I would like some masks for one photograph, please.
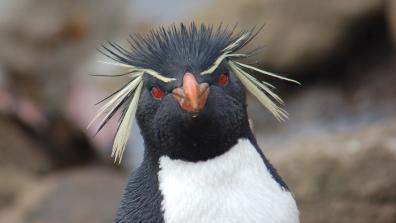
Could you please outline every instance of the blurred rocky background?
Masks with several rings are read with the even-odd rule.
[[[85,127],[96,111],[95,102],[116,88],[125,80],[92,77],[87,74],[115,74],[123,71],[95,62],[106,59],[95,50],[108,39],[125,44],[128,33],[143,33],[153,27],[191,21],[218,24],[237,24],[240,29],[265,24],[265,28],[249,47],[265,46],[264,51],[249,62],[271,71],[285,74],[304,83],[300,86],[269,79],[278,87],[277,93],[286,99],[286,109],[290,114],[290,121],[279,123],[254,100],[249,97],[249,110],[260,145],[292,189],[300,208],[302,222],[395,223],[396,217],[396,0],[352,0],[348,1],[300,0],[261,0],[175,1],[126,1],[86,0],[82,1],[48,0],[1,0],[0,8],[0,222],[18,223],[83,222],[111,222],[128,175],[141,159],[142,141],[135,126],[123,167],[114,166],[109,155],[116,126],[114,121],[94,138],[94,131]]]

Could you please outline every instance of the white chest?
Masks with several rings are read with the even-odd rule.
[[[160,169],[158,173],[159,187],[163,196],[162,209],[166,223],[183,223],[187,222],[196,223],[200,222],[205,223],[215,222],[220,223],[239,223],[243,222],[254,223],[299,223],[298,210],[295,202],[290,192],[283,190],[272,177],[259,154],[248,139],[240,139],[236,145],[224,154],[208,161],[198,162],[189,162],[178,160],[173,160],[166,156],[160,157]]]

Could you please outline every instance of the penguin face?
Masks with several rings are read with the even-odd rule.
[[[165,83],[148,75],[145,76],[144,87],[140,98],[139,105],[136,115],[138,123],[141,128],[145,140],[155,145],[161,155],[165,154],[174,158],[193,160],[200,160],[200,155],[206,158],[210,158],[214,154],[203,152],[210,149],[215,153],[215,147],[222,147],[217,144],[232,144],[233,139],[237,140],[242,128],[243,123],[246,118],[246,102],[244,89],[240,82],[225,64],[221,64],[211,75],[200,75],[202,69],[186,69],[181,66],[179,71],[173,77],[177,80],[170,83]],[[194,146],[204,154],[196,154],[192,151]]]

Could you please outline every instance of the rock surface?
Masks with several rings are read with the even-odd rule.
[[[104,163],[99,157],[82,133],[65,120],[60,118],[53,122],[48,126],[42,126],[38,129],[28,125],[16,116],[0,114],[0,150],[1,154],[0,159],[0,218],[2,215],[2,210],[11,206],[19,199],[27,194],[21,195],[22,191],[26,190],[30,193],[36,193],[33,191],[29,191],[30,187],[34,188],[34,184],[40,179],[45,179],[50,174],[55,174],[67,168],[83,166],[95,163],[104,165]],[[0,221],[1,222],[14,222],[12,221]]]
[[[303,1],[283,0],[274,1],[272,0],[256,0],[250,1],[228,0],[212,1],[194,16],[195,20],[218,24],[222,22],[226,24],[234,24],[238,23],[240,27],[247,28],[255,24],[258,25],[265,24],[264,29],[252,45],[262,45],[266,46],[263,56],[261,59],[266,65],[269,65],[278,71],[289,71],[294,73],[298,70],[307,68],[324,62],[330,57],[346,53],[350,49],[349,38],[355,33],[357,28],[361,26],[367,26],[367,22],[375,19],[376,15],[382,16],[384,1],[372,0],[357,0],[345,1],[341,0],[331,1],[301,0]]]
[[[392,38],[393,46],[396,50],[396,1],[392,0],[386,0],[385,8],[386,14],[386,18],[388,22],[388,27],[387,27]]]
[[[112,222],[115,216],[116,211],[126,179],[113,170],[101,167],[89,167],[76,169],[48,176],[26,183],[21,190],[17,199],[11,204],[0,210],[0,222],[21,223],[29,222],[30,223],[83,223],[105,223]]]
[[[301,138],[279,145],[269,152],[272,161],[287,181],[295,196],[299,205],[301,213],[301,221],[306,223],[323,222],[349,222],[353,223],[372,222],[391,223],[396,221],[396,119],[392,119],[350,131],[331,135],[325,134],[320,136]]]

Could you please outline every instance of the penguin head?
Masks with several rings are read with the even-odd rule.
[[[255,37],[261,28],[235,33],[235,29],[230,29],[220,26],[216,29],[211,26],[198,26],[193,23],[189,27],[182,25],[154,30],[144,37],[137,35],[131,36],[130,49],[126,49],[115,43],[110,42],[104,46],[101,52],[118,63],[107,63],[127,68],[131,79],[123,88],[111,95],[109,100],[100,110],[94,120],[101,115],[106,115],[99,126],[99,131],[115,113],[119,108],[123,108],[119,126],[113,148],[113,155],[120,161],[124,150],[131,124],[135,115],[146,143],[146,154],[156,157],[166,155],[172,158],[193,161],[205,160],[221,154],[235,144],[239,138],[249,136],[250,132],[246,109],[246,99],[245,88],[249,91],[278,119],[286,118],[286,112],[277,106],[276,102],[283,103],[281,99],[270,90],[273,86],[250,74],[248,70],[286,80],[294,81],[283,77],[237,61],[249,57],[252,53],[239,53],[238,51]]]

